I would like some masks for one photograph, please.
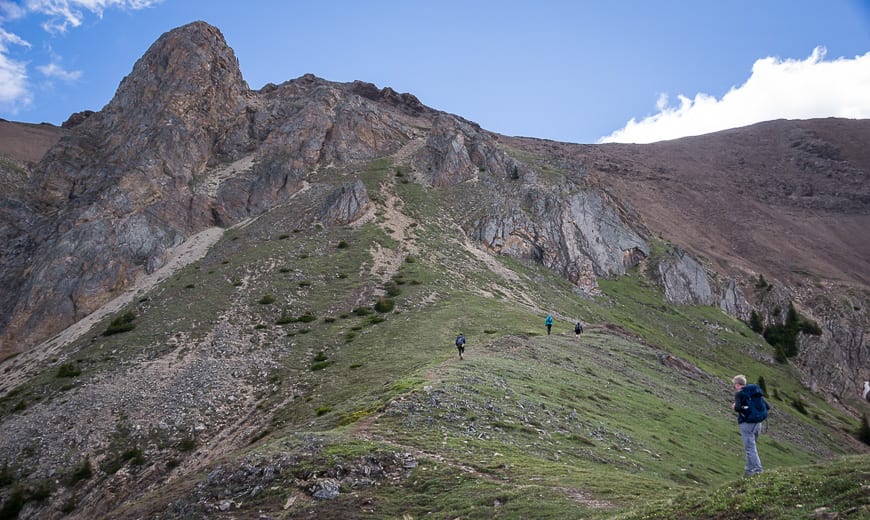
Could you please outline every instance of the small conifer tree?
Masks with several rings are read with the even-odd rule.
[[[862,418],[862,423],[858,433],[858,438],[863,442],[868,445],[870,445],[870,425],[868,421],[866,413]]]
[[[754,310],[752,310],[749,321],[749,326],[754,332],[758,333],[762,333],[764,329],[763,321],[760,315]]]

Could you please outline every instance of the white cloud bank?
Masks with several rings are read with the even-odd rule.
[[[732,88],[721,99],[702,93],[695,94],[694,100],[679,94],[679,106],[671,106],[665,93],[660,96],[656,108],[659,112],[637,122],[633,117],[622,129],[602,138],[597,142],[646,143],[708,133],[776,119],[804,119],[824,117],[870,118],[870,52],[852,59],[841,58],[831,61],[824,61],[826,49],[818,46],[806,60],[781,60],[770,57],[757,60],[753,66],[750,78],[741,86]]]
[[[100,17],[107,8],[116,8],[138,10],[158,4],[163,0],[26,0],[20,3],[4,0],[0,0],[0,108],[7,109],[14,113],[32,103],[34,97],[32,92],[33,88],[28,75],[29,62],[17,56],[13,49],[31,49],[32,45],[21,37],[4,29],[6,23],[32,16],[39,16],[46,19],[40,24],[42,28],[50,34],[64,34],[68,28],[80,26],[88,12]],[[50,80],[56,79],[68,82],[77,80],[82,76],[82,71],[67,71],[58,64],[59,57],[53,57],[52,62],[35,67],[46,78]]]

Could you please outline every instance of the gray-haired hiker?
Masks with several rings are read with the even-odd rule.
[[[456,337],[455,344],[458,350],[460,360],[463,359],[464,347],[466,340],[465,336],[461,333]]]
[[[769,406],[763,397],[763,393],[760,387],[754,384],[748,384],[745,375],[736,375],[732,380],[736,391],[732,408],[738,415],[738,420],[746,459],[744,477],[762,473],[762,466],[757,451],[757,441],[762,427],[762,423],[767,417]]]

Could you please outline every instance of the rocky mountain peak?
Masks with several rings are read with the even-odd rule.
[[[106,112],[130,117],[137,114],[147,118],[149,114],[159,114],[166,117],[177,117],[184,120],[196,116],[219,121],[222,112],[237,110],[240,97],[249,89],[242,77],[238,62],[233,51],[227,44],[220,30],[204,22],[198,21],[180,27],[163,34],[135,64],[131,73],[123,79],[114,98],[106,108]]]

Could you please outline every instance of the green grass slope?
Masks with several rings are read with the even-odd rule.
[[[101,515],[111,518],[153,517],[298,518],[803,518],[822,506],[852,519],[869,516],[870,457],[855,437],[858,421],[806,390],[790,366],[774,363],[772,350],[744,325],[714,308],[670,305],[639,270],[617,280],[601,280],[601,295],[588,296],[542,267],[504,258],[485,258],[464,247],[454,222],[442,209],[450,190],[434,191],[406,181],[384,160],[360,172],[378,209],[365,224],[328,229],[306,219],[306,208],[282,207],[228,233],[208,254],[126,309],[136,316],[133,330],[102,336],[110,321],[75,345],[77,377],[61,378],[49,369],[0,403],[4,419],[16,413],[16,402],[44,404],[123,367],[201,354],[222,335],[236,340],[231,360],[236,370],[216,375],[251,387],[251,405],[222,433],[197,437],[195,448],[118,428],[117,442],[92,450],[94,460],[116,460],[140,487]],[[764,380],[774,409],[758,447],[766,474],[742,481],[743,459],[740,437],[731,409],[731,377],[738,373]],[[99,511],[92,496],[118,478],[103,465],[85,483],[59,490],[77,515]],[[468,339],[465,360],[459,360],[452,339],[461,331]],[[21,491],[32,482],[6,482],[7,505]],[[548,312],[558,317],[548,337],[542,321]],[[144,461],[124,456],[133,446],[144,447]],[[575,319],[587,326],[580,339],[572,334]]]

